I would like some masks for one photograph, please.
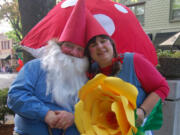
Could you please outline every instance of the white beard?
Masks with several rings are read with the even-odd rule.
[[[84,85],[87,80],[86,73],[88,67],[88,63],[87,58],[78,58],[71,56],[65,54],[61,52],[60,48],[55,42],[51,41],[50,41],[46,47],[43,49],[45,49],[44,54],[41,58],[42,58],[42,66],[47,72],[46,80],[47,84],[47,88],[46,93],[47,95],[52,94],[53,99],[58,105],[67,109],[72,112],[72,109],[77,102],[78,100],[78,92],[80,88]]]

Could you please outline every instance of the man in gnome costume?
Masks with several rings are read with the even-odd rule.
[[[85,24],[85,7],[84,0],[79,0],[72,12],[66,24],[64,29],[58,42],[52,40],[47,43],[49,44],[42,48],[42,57],[38,59],[33,60],[24,65],[24,66],[20,71],[17,77],[11,86],[8,95],[8,107],[16,113],[15,118],[15,124],[14,135],[63,135],[61,134],[70,135],[78,135],[79,133],[76,128],[74,124],[74,106],[78,100],[78,91],[83,85],[87,80],[86,75],[87,63],[88,63],[85,57],[83,57],[83,53],[85,44],[84,42]]]

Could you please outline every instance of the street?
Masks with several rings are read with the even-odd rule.
[[[0,89],[6,88],[10,88],[9,87],[13,81],[16,77],[17,75],[17,73],[11,73],[13,74],[7,73],[0,73]]]

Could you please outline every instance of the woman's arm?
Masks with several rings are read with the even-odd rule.
[[[159,97],[163,100],[167,97],[169,92],[169,88],[166,80],[152,64],[146,59],[141,55],[139,54],[135,54],[134,57],[134,66],[137,77],[139,80],[143,88],[146,92],[147,93],[155,92]]]
[[[135,54],[134,57],[134,66],[137,77],[139,80],[143,88],[148,94],[147,98],[144,101],[141,105],[140,108],[137,109],[137,114],[139,118],[140,123],[141,123],[145,116],[143,115],[147,114],[146,115],[150,113],[160,98],[163,100],[167,97],[169,92],[169,88],[166,80],[151,63],[141,55],[139,54]],[[144,112],[145,110],[145,114]]]

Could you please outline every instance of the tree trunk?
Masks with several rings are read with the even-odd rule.
[[[20,13],[21,15],[22,31],[23,37],[40,21],[49,11],[51,9],[55,6],[56,2],[56,0],[18,0]],[[31,56],[28,52],[24,51],[24,63],[25,63],[30,60],[33,59],[32,54]]]

